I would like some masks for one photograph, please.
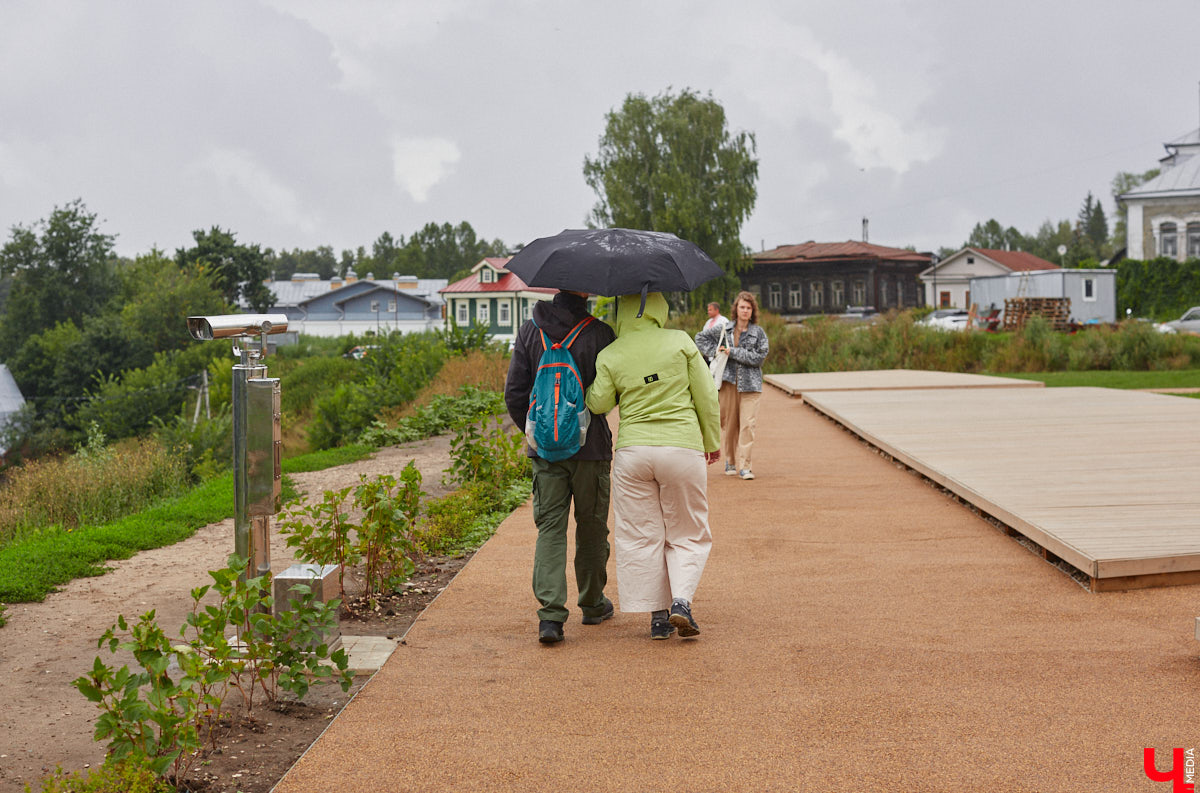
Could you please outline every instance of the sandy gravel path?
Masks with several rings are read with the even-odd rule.
[[[17,793],[58,765],[68,770],[102,762],[105,747],[91,740],[96,710],[70,683],[88,670],[97,654],[112,664],[114,656],[96,649],[96,640],[122,614],[132,618],[155,608],[159,624],[172,635],[184,622],[192,604],[191,589],[212,582],[206,571],[222,567],[233,548],[233,519],[199,529],[191,538],[171,546],[142,552],[129,559],[111,563],[112,571],[102,576],[75,580],[40,603],[14,604],[8,608],[8,624],[0,630],[0,774],[0,793]],[[370,459],[321,471],[291,475],[297,489],[319,499],[323,491],[359,484],[359,475],[398,474],[411,458],[422,472],[425,492],[445,493],[439,482],[448,462],[449,436],[444,436],[419,443],[385,449]],[[283,570],[293,559],[280,534],[272,532],[272,569]]]

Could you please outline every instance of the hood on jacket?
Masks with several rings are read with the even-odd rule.
[[[577,323],[588,315],[587,299],[567,291],[558,291],[550,301],[539,301],[534,304],[532,315],[537,324],[553,339],[562,340]]]
[[[669,312],[669,307],[666,299],[661,292],[652,292],[647,294],[645,309],[641,318],[637,316],[641,303],[641,294],[624,295],[617,297],[617,306],[615,328],[618,338],[631,331],[648,328],[664,328]]]

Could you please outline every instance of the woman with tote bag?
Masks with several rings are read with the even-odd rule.
[[[769,343],[765,331],[757,324],[758,312],[757,301],[751,292],[741,291],[732,305],[735,319],[722,328],[712,327],[695,335],[695,343],[703,354],[714,357],[723,351],[729,358],[722,371],[719,393],[722,451],[726,461],[724,474],[738,476],[745,481],[754,479],[751,463],[751,452],[755,436],[757,416],[762,387],[762,363],[769,351]]]

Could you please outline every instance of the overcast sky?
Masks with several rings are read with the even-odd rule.
[[[1200,4],[1195,0],[904,1],[658,0],[651,2],[548,0],[240,0],[193,2],[0,0],[0,231],[32,223],[81,197],[125,256],[189,245],[192,231],[216,225],[236,233],[239,241],[278,249],[369,246],[384,231],[407,236],[428,222],[469,222],[480,236],[515,244],[583,225],[596,198],[581,176],[584,156],[596,154],[606,115],[631,94],[688,88],[710,94],[725,107],[730,129],[755,133],[760,164],[757,205],[741,236],[753,249],[791,243],[859,239],[867,216],[871,243],[931,250],[961,245],[976,222],[992,218],[1030,234],[1046,219],[1074,218],[1089,190],[1111,211],[1110,181],[1118,171],[1141,172],[1157,165],[1163,143],[1200,127]]]

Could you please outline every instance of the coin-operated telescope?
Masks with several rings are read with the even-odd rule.
[[[235,553],[249,560],[246,575],[257,577],[270,571],[269,537],[270,517],[278,511],[281,491],[281,394],[279,378],[267,378],[267,366],[262,362],[268,351],[267,336],[287,331],[288,321],[285,314],[238,314],[233,315],[193,316],[187,319],[189,333],[196,340],[233,339],[232,352],[240,361],[233,368],[232,396],[233,460],[235,491]]]

